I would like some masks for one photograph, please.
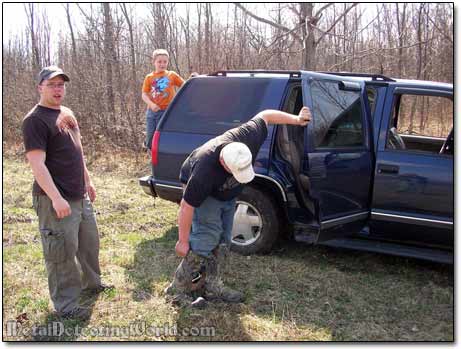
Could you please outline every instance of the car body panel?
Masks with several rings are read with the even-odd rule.
[[[180,91],[162,118],[157,129],[160,133],[158,159],[158,164],[154,166],[152,175],[140,178],[140,184],[145,193],[178,203],[182,196],[182,187],[179,181],[179,169],[190,152],[218,134],[201,128],[201,119],[187,119],[181,132],[168,129],[168,118],[175,118],[176,104],[183,104],[183,111],[187,109],[186,98],[188,90],[199,84],[206,84],[209,92],[193,100],[203,106],[214,94],[219,101],[219,89],[213,94],[214,83],[218,82],[221,87],[231,80],[234,92],[240,85],[244,91],[254,79],[268,79],[265,89],[257,103],[257,111],[242,111],[245,115],[236,116],[238,122],[221,125],[225,129],[236,127],[259,111],[266,109],[282,109],[290,83],[301,83],[304,103],[312,109],[314,119],[304,130],[304,148],[300,175],[308,176],[310,183],[309,192],[305,193],[315,208],[314,217],[300,202],[299,188],[295,184],[286,164],[273,152],[278,126],[270,126],[268,136],[258,154],[255,164],[256,178],[252,184],[274,194],[289,223],[296,224],[318,234],[313,242],[324,243],[331,241],[331,245],[381,252],[446,262],[453,248],[454,237],[453,156],[420,154],[404,151],[392,151],[385,148],[394,94],[412,92],[416,94],[431,93],[435,95],[445,96],[453,93],[453,86],[449,84],[424,81],[338,75],[302,71],[294,77],[290,72],[285,76],[260,72],[252,74],[209,76],[190,79]],[[314,129],[317,116],[311,89],[313,82],[321,80],[342,84],[342,88],[358,91],[363,125],[363,145],[358,147],[316,147]],[[443,143],[443,139],[414,137],[405,135],[405,141],[433,144]],[[371,89],[374,94],[372,103],[366,95]],[[193,125],[193,132],[187,132],[189,125]],[[360,242],[350,242],[357,237],[361,238]],[[227,102],[222,102],[222,108],[228,107]],[[432,259],[431,250],[435,251]]]
[[[397,83],[388,88],[381,126],[382,131],[379,136],[373,193],[372,214],[370,221],[371,234],[374,238],[391,239],[414,244],[429,244],[443,248],[453,248],[454,238],[453,222],[454,206],[454,179],[453,156],[449,155],[403,150],[386,149],[387,131],[390,125],[395,95],[404,94],[428,95],[452,98],[452,91],[443,86],[439,91],[435,85],[425,86],[415,84],[411,87]]]
[[[372,156],[370,147],[369,120],[369,112],[364,101],[365,83],[349,79],[345,77],[336,77],[331,75],[305,72],[302,76],[303,80],[303,89],[305,104],[311,109],[313,116],[313,122],[309,124],[306,144],[305,163],[306,174],[309,178],[311,183],[311,196],[318,200],[319,208],[318,218],[320,222],[320,230],[317,242],[339,237],[348,236],[359,232],[366,224],[370,207],[369,196],[370,192],[372,167]],[[357,91],[351,94],[351,98],[359,98],[361,113],[361,122],[363,126],[362,145],[357,147],[316,147],[313,141],[315,124],[321,116],[325,119],[325,111],[321,110],[320,100],[316,105],[315,98],[329,100],[325,103],[348,104],[338,90],[328,87],[345,82],[352,81],[357,84]],[[313,84],[318,81],[322,82],[317,92],[313,94]],[[335,121],[341,118],[341,113]],[[337,92],[338,96],[333,95]]]

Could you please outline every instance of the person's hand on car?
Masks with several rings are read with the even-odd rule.
[[[304,106],[299,112],[298,121],[301,127],[302,126],[306,126],[311,120],[311,113],[308,107]]]

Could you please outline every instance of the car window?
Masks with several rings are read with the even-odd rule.
[[[299,84],[293,84],[290,89],[288,95],[286,99],[285,104],[283,111],[293,114],[298,115],[303,106],[302,89],[301,85]]]
[[[330,148],[341,147],[357,147],[364,146],[362,108],[360,96],[360,91],[346,91],[341,89],[337,81],[329,81],[313,80],[310,87],[313,103],[313,119],[315,139],[315,146],[318,148],[326,147]]]
[[[371,86],[367,86],[366,89],[367,97],[369,105],[371,118],[373,119],[376,105],[377,92],[375,88]]]
[[[225,77],[221,78],[215,78],[195,79],[185,86],[180,97],[180,102],[174,103],[168,113],[168,117],[161,130],[176,132],[196,133],[218,135],[231,128],[236,127],[247,121],[259,112],[264,104],[269,87],[271,83],[270,79],[260,78],[236,78]]]
[[[399,101],[395,98],[393,120],[398,118],[398,122],[395,126],[400,134],[425,136],[430,137],[446,137],[453,126],[453,103],[451,99],[439,96],[401,94],[399,104],[395,105]]]
[[[442,153],[446,153],[446,151],[442,151],[442,146],[446,140],[450,138],[450,133],[453,127],[453,103],[452,99],[442,96],[424,95],[396,94],[394,97],[393,108],[393,112],[388,132],[386,144],[387,149],[419,152]]]

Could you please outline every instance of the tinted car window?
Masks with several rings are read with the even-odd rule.
[[[362,146],[364,143],[363,130],[363,123],[360,93],[359,91],[345,91],[340,88],[338,82],[322,81],[314,81],[310,84],[313,103],[313,112],[315,139],[315,147],[349,147]]]
[[[212,78],[199,78],[189,82],[181,92],[180,101],[171,106],[164,124],[162,130],[174,132],[196,133],[218,135],[249,120],[260,111],[265,102],[267,92],[271,83],[270,79],[262,78],[248,78],[214,77]]]
[[[370,86],[369,85],[366,89],[367,96],[370,109],[371,113],[370,116],[371,114],[372,119],[374,118],[374,114],[376,105],[377,92],[375,88]]]

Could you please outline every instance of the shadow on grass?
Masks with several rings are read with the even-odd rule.
[[[177,312],[176,323],[178,332],[177,341],[242,341],[265,340],[331,340],[338,341],[349,340],[451,340],[452,335],[449,330],[453,305],[447,293],[453,286],[453,267],[407,258],[321,246],[309,246],[290,241],[282,241],[270,254],[262,256],[241,256],[233,252],[223,279],[229,286],[244,291],[246,298],[243,304],[208,303],[206,309],[171,309]],[[142,242],[137,246],[133,264],[127,267],[126,273],[134,283],[133,298],[140,302],[156,297],[164,297],[163,290],[169,283],[180,260],[175,254],[174,249],[177,238],[177,228],[170,228],[160,237]],[[214,330],[214,336],[200,335],[200,331],[210,329]],[[192,331],[199,336],[183,336],[183,331]],[[434,297],[439,288],[444,289],[442,298]],[[433,314],[432,307],[440,310],[440,316]],[[241,323],[244,317],[249,324]],[[250,334],[248,328],[252,328],[254,334]]]
[[[126,273],[128,277],[135,285],[133,292],[133,299],[136,301],[144,301],[150,299],[155,292],[154,286],[165,284],[173,273],[175,269],[174,265],[176,258],[174,254],[174,248],[177,237],[177,228],[169,228],[161,237],[150,240],[145,240],[138,244],[134,255],[133,264],[126,266]]]
[[[97,301],[100,295],[99,294],[93,295],[82,294],[80,301],[81,305],[89,309],[89,318],[84,320],[76,319],[62,319],[53,312],[49,312],[41,324],[36,324],[35,328],[31,331],[30,336],[26,341],[42,341],[51,342],[74,341],[78,340],[84,330],[88,325],[90,321],[96,301]]]
[[[174,272],[182,259],[175,255],[175,246],[178,235],[177,228],[171,228],[159,237],[151,240],[146,240],[137,245],[132,265],[126,266],[126,273],[128,277],[135,285],[133,292],[133,300],[140,302],[146,301],[153,297],[164,297],[163,289],[167,286],[172,279]],[[178,334],[173,338],[177,341],[213,341],[234,340],[236,335],[240,341],[247,341],[252,340],[246,333],[239,319],[241,305],[231,305],[220,302],[208,302],[204,309],[188,308],[178,308],[171,305],[173,311],[177,311],[176,325]],[[228,328],[227,324],[233,326]]]
[[[278,242],[270,255],[293,260],[302,259],[308,259],[310,265],[322,266],[326,264],[335,268],[342,272],[353,274],[358,272],[371,273],[375,272],[377,273],[385,271],[389,275],[410,274],[423,283],[427,283],[427,273],[430,272],[434,277],[431,281],[438,285],[443,287],[454,286],[454,265],[444,264],[425,260],[364,251],[318,245],[309,245],[297,242],[293,240],[284,240]]]
[[[270,259],[275,260],[272,272],[278,274],[275,279],[283,286],[278,288],[268,282],[264,288],[280,291],[276,300],[280,306],[286,305],[286,313],[298,320],[297,324],[326,329],[331,335],[331,340],[400,340],[407,341],[418,340],[449,341],[453,340],[453,301],[454,270],[453,266],[422,260],[382,254],[322,246],[311,246],[291,241],[286,241],[278,244],[276,249],[269,255]]]

